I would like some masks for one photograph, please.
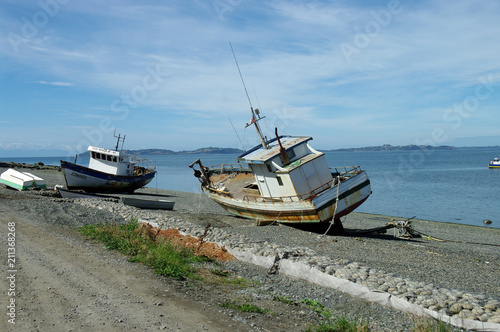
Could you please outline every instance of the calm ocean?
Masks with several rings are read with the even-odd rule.
[[[493,222],[490,227],[500,228],[500,169],[488,169],[488,163],[492,158],[500,156],[499,149],[472,148],[446,151],[370,152],[326,152],[327,163],[332,167],[341,166],[361,165],[367,172],[372,184],[372,194],[366,202],[355,211],[394,216],[405,218],[415,216],[420,219],[459,223],[484,226],[483,219],[489,219]],[[237,154],[219,154],[215,155],[182,155],[144,156],[156,162],[158,175],[147,187],[199,193],[200,191],[199,183],[188,165],[199,157],[205,166],[236,162]],[[51,165],[58,165],[60,159],[71,161],[75,158],[5,158],[0,160],[30,163],[42,162]],[[88,160],[82,159],[78,161],[86,165]]]

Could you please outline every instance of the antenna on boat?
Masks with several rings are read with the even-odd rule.
[[[242,76],[241,71],[238,64],[231,42],[229,42],[238,70],[246,95],[250,105],[252,116],[250,123],[247,123],[245,127],[246,128],[251,125],[254,124],[261,142],[262,145],[266,150],[268,147],[266,140],[262,134],[258,121],[266,117],[260,117],[260,112],[258,108],[254,110],[250,100],[248,92]]]
[[[114,137],[117,138],[117,143],[115,147],[115,151],[118,151],[119,145],[121,140],[122,144],[122,148],[120,149],[123,149],[123,145],[125,140],[126,135],[125,134],[122,138],[120,134],[117,137],[116,134],[116,128],[114,131]]]
[[[237,137],[244,151],[246,152],[246,150],[236,130],[230,118],[229,119],[229,120]]]

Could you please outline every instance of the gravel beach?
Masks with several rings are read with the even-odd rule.
[[[328,225],[297,227],[278,225],[256,226],[252,221],[231,216],[204,195],[147,188],[137,190],[134,196],[161,195],[176,203],[173,211],[144,211],[113,202],[75,201],[10,190],[0,185],[0,211],[36,221],[36,226],[48,225],[63,229],[102,222],[121,223],[133,216],[145,221],[155,223],[164,228],[177,228],[189,234],[198,235],[209,225],[211,231],[207,240],[224,244],[230,249],[248,252],[258,257],[285,258],[288,254],[290,261],[308,265],[327,275],[335,276],[378,291],[388,293],[436,312],[465,319],[494,324],[500,321],[500,229],[428,221],[416,219],[412,222],[413,229],[428,236],[406,239],[396,236],[395,230],[389,230],[384,234],[363,233],[359,231],[383,226],[388,223],[403,220],[403,218],[357,213],[351,213],[342,221],[347,233],[341,236],[324,235]],[[278,305],[272,299],[276,297],[289,297],[296,300],[309,299],[320,303],[337,315],[367,319],[376,330],[401,331],[412,330],[415,325],[415,317],[397,310],[367,302],[335,290],[281,274],[269,274],[267,268],[240,261],[223,262],[225,269],[251,280],[258,281],[259,287],[239,290],[234,296],[245,296],[269,305]],[[291,307],[287,313],[281,307],[283,320],[294,323],[280,328],[275,320],[256,316],[248,319],[226,309],[216,311],[228,320],[226,327],[236,321],[244,325],[244,330],[304,330],[306,324],[317,324],[321,320],[303,308]],[[61,173],[54,169],[34,169],[30,171],[46,180],[48,188],[65,183]],[[230,294],[212,294],[213,300]],[[3,217],[2,226],[10,220]],[[18,238],[22,241],[22,229]],[[29,270],[29,264],[22,267]]]

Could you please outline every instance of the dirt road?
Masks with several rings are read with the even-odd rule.
[[[203,281],[192,280],[178,281],[156,275],[152,270],[140,264],[128,262],[126,256],[107,250],[100,244],[93,242],[79,234],[78,227],[88,224],[108,223],[124,223],[113,214],[95,209],[87,209],[77,205],[0,188],[0,233],[2,237],[0,248],[3,258],[2,276],[0,280],[2,315],[0,322],[0,331],[150,331],[154,330],[183,331],[302,331],[308,326],[321,323],[322,319],[317,313],[301,306],[291,305],[274,300],[269,296],[264,296],[258,285],[251,286],[252,290],[226,282],[214,282],[210,271]],[[221,304],[234,301],[244,303],[249,299],[257,306],[268,309],[268,313],[241,312],[230,308],[222,308]]]
[[[248,329],[247,325],[230,321],[226,317],[219,314],[217,309],[191,300],[165,280],[137,264],[128,263],[123,257],[106,250],[81,238],[74,230],[52,225],[41,225],[26,219],[7,214],[0,217],[3,228],[9,223],[16,225],[16,251],[15,296],[9,298],[14,298],[16,307],[15,330],[22,331],[68,331],[72,330],[101,331],[145,330],[222,331]],[[13,330],[5,315],[2,320],[5,326],[4,331]],[[2,277],[2,283],[9,281]],[[2,285],[2,289],[9,288]]]

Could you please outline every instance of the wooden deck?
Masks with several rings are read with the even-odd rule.
[[[256,186],[256,184],[252,173],[226,173],[224,174],[211,176],[210,179],[214,185],[222,182],[224,188],[217,186],[220,190],[230,193],[233,198],[238,199],[243,199],[244,196],[260,197],[260,193],[258,189],[246,188],[253,184]]]

